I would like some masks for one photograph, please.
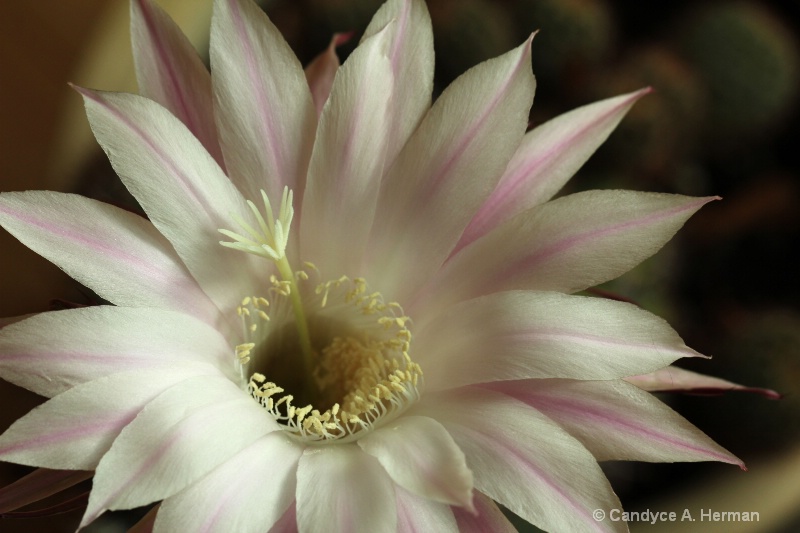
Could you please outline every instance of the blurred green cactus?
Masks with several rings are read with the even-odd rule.
[[[715,143],[753,138],[777,123],[787,114],[795,100],[798,87],[798,74],[800,70],[797,44],[787,27],[764,5],[750,2],[734,2],[713,5],[690,13],[682,21],[676,33],[680,50],[708,86],[709,100],[707,123],[707,134]]]
[[[614,40],[615,26],[610,8],[604,0],[517,0],[513,4],[514,15],[518,26],[523,33],[540,30],[533,47],[533,61],[535,72],[555,88],[563,89],[563,83],[580,83],[585,76],[585,70],[598,66],[608,56]]]
[[[502,54],[517,45],[514,38],[514,27],[508,12],[501,5],[485,0],[435,0],[428,3],[433,26],[436,52],[437,70],[442,76],[441,82],[446,83],[477,63]]]

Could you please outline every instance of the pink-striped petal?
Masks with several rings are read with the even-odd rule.
[[[607,138],[634,103],[645,94],[649,93],[650,89],[643,90],[594,103],[566,113],[528,132],[514,155],[495,189],[473,218],[461,238],[455,252],[524,210],[549,200],[575,173]]]
[[[279,32],[260,8],[250,0],[219,0],[214,3],[210,50],[217,123],[228,173],[246,197],[254,201],[260,197],[260,190],[264,189],[271,198],[279,198],[284,185],[293,190],[296,198],[301,198],[316,125],[316,113],[310,91],[301,65]]]
[[[230,533],[262,533],[270,528],[283,514],[295,498],[297,463],[304,448],[287,438],[283,432],[277,431],[264,436],[222,464],[205,477],[179,493],[166,499],[161,506],[154,529],[155,533],[168,533],[180,531]]]
[[[473,477],[466,465],[464,455],[447,431],[441,424],[431,418],[418,416],[404,416],[358,440],[358,444],[365,452],[375,457],[397,484],[412,493],[425,498],[444,503],[472,508],[472,497]]]
[[[335,33],[329,45],[326,50],[317,56],[305,67],[304,71],[318,117],[322,112],[323,108],[331,92],[336,74],[340,66],[340,62],[335,49],[350,40],[352,33]]]
[[[226,315],[240,302],[243,295],[254,294],[255,271],[263,275],[264,265],[256,257],[220,246],[219,228],[238,230],[230,214],[237,214],[252,225],[256,224],[243,197],[201,145],[179,120],[158,104],[137,95],[93,92],[86,89],[78,89],[84,97],[89,121],[94,133],[123,182],[140,203],[152,222],[169,241],[202,288]]]
[[[79,384],[119,372],[173,367],[182,362],[209,363],[232,380],[239,379],[232,346],[213,328],[187,315],[163,310],[106,306],[95,306],[84,308],[43,313],[0,330],[0,376],[10,382],[47,397],[55,396]],[[47,369],[47,372],[31,372],[33,368]]]
[[[354,276],[359,275],[362,251],[366,248],[384,164],[384,153],[389,105],[392,94],[392,76],[387,53],[390,33],[388,28],[365,41],[353,52],[336,76],[330,98],[322,113],[309,169],[308,181],[304,198],[301,231],[301,256],[312,259],[325,279],[338,277],[344,273]]]
[[[222,168],[224,163],[217,135],[213,112],[213,102],[210,74],[192,45],[178,27],[160,7],[150,0],[131,0],[131,33],[134,61],[140,94],[159,103],[184,123]]]
[[[362,43],[390,24],[392,34],[389,52],[393,83],[391,109],[390,115],[385,126],[388,132],[386,151],[387,163],[391,163],[403,147],[430,107],[433,85],[434,63],[433,36],[430,17],[425,2],[421,0],[389,0],[383,4],[371,21],[362,38]]]
[[[473,513],[465,509],[459,508],[454,508],[453,511],[458,527],[459,533],[483,533],[487,532],[498,533],[517,533],[516,528],[512,525],[494,502],[489,498],[477,491],[474,491],[474,500],[475,512]]]
[[[397,531],[404,533],[426,533],[430,532],[443,533],[459,533],[459,529],[452,511],[448,505],[436,502],[413,494],[400,487],[395,487],[397,514]]]
[[[396,530],[397,519],[394,487],[391,479],[377,460],[354,445],[309,447],[300,458],[297,476],[297,524],[300,531],[324,531],[330,533],[355,533],[392,532]],[[332,489],[330,482],[336,483]]]
[[[84,470],[94,470],[122,429],[132,421],[148,402],[167,389],[193,376],[216,374],[216,370],[209,365],[182,363],[170,368],[122,372],[77,386],[53,398],[15,422],[0,438],[0,460],[22,464],[57,469]]]
[[[76,280],[94,291],[103,298],[117,305],[178,310],[212,323],[217,319],[218,311],[186,269],[170,244],[148,220],[113,206],[77,195],[43,191],[30,191],[19,193],[3,193],[0,197],[0,224],[31,249],[55,264]]]
[[[370,240],[367,279],[391,300],[404,301],[441,266],[471,217],[495,185],[524,133],[535,86],[530,66],[530,39],[520,47],[498,58],[484,62],[469,70],[446,89],[433,106],[394,163],[382,185]]]
[[[530,405],[556,422],[576,438],[599,460],[628,460],[662,462],[691,461],[720,461],[743,466],[743,462],[718,445],[689,422],[651,395],[621,380],[601,381],[527,380],[487,384],[491,389],[508,395]]]
[[[436,390],[476,383],[529,378],[615,379],[658,369],[680,358],[701,355],[686,346],[666,321],[633,305],[617,301],[551,292],[511,291],[489,295],[457,304],[446,312],[420,327],[414,338],[414,346],[420,353],[415,358],[424,370],[426,390]]]
[[[622,508],[620,503],[595,459],[580,443],[554,422],[539,412],[512,398],[489,390],[468,387],[445,393],[430,393],[413,409],[412,413],[434,417],[443,424],[466,455],[468,464],[474,473],[476,488],[534,525],[548,531],[627,531],[624,523],[594,520],[591,513],[595,509]]]
[[[89,471],[76,470],[54,470],[41,468],[6,486],[0,488],[0,514],[5,514],[58,493],[92,477],[93,473]]]
[[[97,466],[88,505],[81,523],[81,528],[91,522],[106,510],[130,509],[170,497],[196,481],[267,433],[278,429],[277,422],[236,385],[217,375],[190,378],[170,388],[146,405],[135,419],[124,428]]]
[[[692,214],[714,198],[695,198],[678,195],[617,190],[592,190],[563,197],[523,212],[453,256],[429,283],[410,310],[424,309],[428,312],[449,303],[499,291],[517,289],[550,290],[569,293],[579,291],[617,277],[658,251],[677,231]]]
[[[684,392],[696,394],[721,394],[732,391],[748,392],[758,394],[770,399],[779,399],[783,396],[774,390],[762,388],[745,386],[722,379],[694,372],[673,366],[668,366],[650,373],[625,378],[626,381],[644,390],[654,392]]]

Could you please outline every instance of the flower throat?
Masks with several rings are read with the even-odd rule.
[[[219,230],[235,242],[220,242],[224,246],[263,257],[275,263],[280,276],[270,275],[270,297],[246,296],[236,310],[242,320],[247,341],[235,347],[235,354],[243,376],[249,374],[248,391],[290,434],[306,442],[347,441],[364,431],[393,419],[419,398],[419,380],[423,372],[409,357],[411,333],[407,326],[409,322],[398,303],[386,303],[380,293],[369,292],[365,279],[344,277],[309,288],[309,276],[305,271],[292,269],[286,256],[289,230],[293,215],[291,191],[284,187],[278,218],[275,219],[266,193],[262,190],[265,218],[251,201],[247,202],[258,224],[258,230],[237,216],[231,215],[248,237],[226,230]],[[309,268],[316,270],[314,264],[306,263]]]

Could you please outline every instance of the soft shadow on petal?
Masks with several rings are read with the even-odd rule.
[[[160,503],[151,508],[146,515],[129,529],[126,533],[152,533],[154,529],[155,520],[160,507]]]
[[[303,203],[303,215],[301,223],[301,257],[311,258],[322,273],[324,279],[337,277],[345,273],[352,276],[360,275],[361,260],[372,224],[380,181],[383,171],[388,112],[392,94],[392,75],[387,55],[391,28],[387,27],[360,45],[350,56],[336,76],[330,97],[323,110],[312,155]]]
[[[160,7],[150,0],[131,0],[131,38],[137,80],[140,94],[162,105],[183,122],[214,158],[220,166],[225,168],[217,135],[213,112],[213,102],[210,74],[190,42],[178,27]]]
[[[655,372],[624,378],[630,383],[644,390],[654,392],[682,392],[703,395],[715,395],[735,391],[755,393],[770,399],[779,399],[783,396],[774,390],[737,384],[726,380],[694,372],[673,366],[668,366]]]
[[[364,451],[377,459],[397,484],[409,491],[422,497],[444,503],[472,508],[472,497],[473,479],[472,472],[467,468],[464,455],[445,428],[437,421],[427,417],[417,416],[404,416],[359,439],[358,444]]]
[[[391,479],[377,460],[354,445],[341,445],[308,448],[300,459],[297,478],[297,524],[300,531],[323,531],[331,533],[366,533],[395,531],[397,519],[394,485]]]
[[[423,533],[427,532],[446,533],[459,533],[460,531],[451,509],[448,505],[436,502],[413,494],[399,486],[395,488],[398,524],[396,531],[406,533]]]
[[[39,314],[0,330],[0,377],[41,395],[51,397],[79,384],[119,372],[173,367],[182,362],[208,363],[233,380],[239,379],[232,362],[231,347],[215,329],[187,315],[155,309],[125,308],[110,306],[95,306]],[[47,368],[46,373],[31,372],[31,368]]]
[[[217,124],[226,164],[230,176],[249,200],[259,199],[263,188],[271,198],[279,198],[284,186],[293,190],[297,198],[302,197],[307,167],[316,128],[316,111],[302,67],[287,43],[262,10],[252,0],[215,0],[212,21],[210,51]]]
[[[32,250],[55,264],[73,278],[110,302],[120,306],[149,307],[177,310],[213,323],[217,318],[218,311],[188,271],[170,244],[148,220],[119,208],[77,195],[45,191],[31,191],[18,193],[3,193],[0,197],[0,224]]]
[[[444,425],[464,452],[475,477],[475,488],[538,527],[550,531],[628,531],[623,522],[597,522],[592,516],[592,510],[622,507],[595,459],[583,445],[550,419],[516,399],[474,386],[453,391],[429,394],[411,412],[435,418]]]
[[[159,230],[170,242],[201,287],[224,313],[233,309],[245,294],[253,294],[255,272],[263,272],[263,264],[258,262],[256,257],[220,246],[219,228],[236,229],[230,215],[236,213],[251,224],[256,225],[242,195],[186,127],[164,108],[152,101],[133,94],[96,92],[78,88],[84,99],[90,124],[98,141],[108,155],[114,169]]]
[[[618,190],[592,190],[563,197],[525,211],[476,241],[451,258],[422,291],[411,309],[425,309],[435,302],[437,310],[444,305],[489,293],[514,289],[550,290],[569,293],[576,292],[620,276],[657,251],[670,240],[690,216],[715,197],[696,198],[679,195]]]
[[[565,113],[539,126],[526,134],[495,189],[470,222],[456,248],[454,253],[515,215],[529,208],[547,201],[565,184],[607,138],[635,102],[651,89],[645,89],[597,102]]]
[[[599,460],[627,460],[661,462],[696,461],[722,461],[743,467],[743,462],[719,446],[697,428],[653,396],[621,380],[601,381],[579,381],[554,379],[514,381],[488,384],[486,387],[513,397],[535,408],[555,421],[580,441]]]
[[[0,515],[20,508],[39,501],[73,486],[92,477],[93,472],[78,470],[56,470],[40,468],[6,486],[0,488]]]
[[[426,390],[436,390],[477,383],[526,378],[615,379],[664,367],[679,358],[701,356],[687,346],[666,321],[631,304],[610,300],[552,292],[510,291],[493,294],[459,303],[420,327],[414,338],[414,344],[419,353],[415,360],[424,368]]]
[[[185,531],[253,533],[262,533],[271,527],[283,514],[295,498],[297,464],[303,448],[290,440],[279,430],[261,438],[215,469],[205,477],[162,503],[154,529],[155,533]]]
[[[58,469],[93,470],[125,426],[129,424],[147,404],[164,391],[193,376],[218,374],[210,365],[181,363],[171,368],[122,372],[77,386],[53,398],[15,422],[0,438],[0,460],[21,464]]]
[[[393,82],[391,112],[385,127],[388,132],[386,155],[387,163],[391,163],[403,147],[430,107],[433,86],[434,62],[433,36],[430,17],[425,2],[421,0],[388,0],[376,13],[365,31],[362,42],[373,36],[391,23],[392,40],[389,51]]]
[[[220,375],[191,378],[169,389],[148,404],[131,423],[124,428],[97,467],[87,509],[81,523],[82,527],[91,522],[106,510],[130,509],[169,497],[196,481],[265,434],[278,429],[277,423],[240,388]]]
[[[517,533],[516,529],[492,500],[480,492],[474,491],[474,498],[475,514],[463,508],[453,508],[453,512],[457,522],[459,533],[484,533],[488,532],[497,533]]]
[[[442,93],[393,164],[382,184],[368,250],[367,279],[391,300],[405,301],[439,268],[455,245],[469,220],[496,184],[524,133],[535,84],[531,70],[529,41],[502,56],[477,65],[458,78]]]

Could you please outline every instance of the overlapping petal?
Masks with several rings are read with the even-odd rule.
[[[318,117],[322,112],[322,110],[329,97],[340,62],[336,51],[336,47],[342,45],[350,39],[351,34],[347,33],[338,33],[333,36],[329,45],[326,50],[317,56],[305,67],[304,71]]]
[[[420,355],[415,359],[424,369],[427,390],[457,387],[468,384],[527,378],[616,379],[660,368],[682,357],[700,356],[688,347],[665,321],[633,305],[616,301],[550,292],[510,291],[489,295],[457,304],[420,328],[413,339]]]
[[[553,421],[517,400],[488,390],[469,387],[445,393],[434,393],[426,396],[413,412],[417,414],[434,417],[444,425],[464,452],[475,477],[475,488],[540,528],[553,531],[627,531],[623,522],[598,522],[592,517],[591,510],[621,508],[620,503],[596,461],[586,448]]]
[[[119,372],[174,367],[182,362],[204,362],[214,366],[231,380],[239,379],[232,361],[232,350],[223,336],[215,329],[187,315],[155,309],[96,306],[40,314],[9,326],[0,331],[0,372],[4,379],[44,396],[52,397],[82,383]],[[32,368],[48,369],[46,372],[30,372]]]
[[[40,468],[8,485],[0,488],[0,515],[39,501],[88,479],[92,477],[92,472],[77,470],[56,470]]]
[[[420,416],[405,416],[361,438],[358,443],[362,450],[376,458],[398,485],[413,493],[428,499],[458,506],[472,508],[472,497],[473,477],[466,465],[464,454],[458,447],[444,427],[434,419]]]
[[[487,532],[500,533],[516,533],[517,529],[512,525],[494,502],[489,498],[475,490],[473,500],[475,509],[474,513],[462,508],[453,508],[453,512],[457,522],[458,530],[461,533],[483,533]]]
[[[590,104],[558,116],[527,133],[523,139],[495,189],[473,218],[463,234],[455,252],[522,211],[549,200],[575,173],[607,138],[634,103],[651,90],[643,90]]]
[[[80,526],[85,526],[106,510],[129,509],[169,497],[180,491],[235,455],[261,437],[278,429],[277,422],[237,386],[220,375],[193,377],[170,388],[149,403],[133,421],[124,428],[97,466],[89,502]]]
[[[392,92],[392,73],[388,55],[391,33],[389,26],[362,43],[352,54],[338,72],[328,102],[322,112],[310,165],[306,190],[303,199],[303,216],[301,222],[301,257],[314,258],[316,266],[325,274],[331,277],[347,272],[354,276],[360,271],[362,251],[366,246],[384,165],[385,145]]]
[[[362,38],[362,43],[390,25],[391,39],[389,54],[393,83],[391,109],[385,128],[388,132],[386,151],[387,163],[391,163],[422,120],[430,106],[433,86],[434,62],[433,37],[430,17],[424,0],[390,0],[385,2],[373,17]]]
[[[273,432],[259,439],[218,467],[205,477],[162,503],[154,529],[155,533],[169,533],[178,531],[236,533],[262,533],[270,528],[283,514],[295,498],[297,464],[303,448],[290,440],[281,432]]]
[[[214,116],[210,74],[189,41],[179,28],[159,6],[150,0],[131,0],[131,33],[133,54],[140,94],[162,105],[185,124],[220,166],[224,168],[224,162],[218,139]]]
[[[550,290],[569,293],[576,292],[617,277],[657,251],[670,239],[691,215],[714,198],[697,198],[678,195],[617,190],[593,190],[570,195],[530,209],[518,215],[456,254],[433,277],[410,309],[424,308],[431,313],[439,311],[443,305],[498,291],[517,289]]]
[[[209,365],[200,363],[193,364],[182,363],[168,368],[154,370],[138,370],[118,373],[76,386],[46,402],[15,422],[0,438],[0,460],[35,466],[58,469],[93,470],[119,434],[137,415],[145,405],[165,390],[194,376],[215,374],[216,370]]]
[[[389,298],[404,301],[442,264],[471,217],[495,185],[524,132],[535,86],[530,67],[530,39],[515,50],[470,69],[443,92],[393,164],[382,184],[368,250],[367,278]]]
[[[674,366],[668,366],[650,373],[627,377],[627,381],[646,391],[657,392],[683,392],[699,394],[720,394],[733,391],[749,392],[759,394],[770,399],[778,399],[782,397],[780,393],[770,389],[745,386],[722,379],[694,372]]]
[[[448,505],[430,500],[413,494],[396,485],[395,489],[397,512],[397,531],[405,533],[425,533],[429,532],[444,533],[459,533],[459,529],[452,511]]]
[[[203,289],[223,312],[230,311],[244,295],[253,292],[254,271],[263,265],[254,265],[256,257],[220,247],[218,229],[235,227],[230,214],[236,214],[253,225],[252,216],[243,197],[201,145],[179,120],[158,104],[136,95],[117,93],[104,93],[79,89],[84,98],[90,124],[98,141],[106,152],[116,172],[141,205],[155,226],[171,243],[184,263]]]
[[[353,445],[311,447],[306,450],[300,459],[297,476],[297,524],[300,531],[315,531],[324,530],[331,533],[369,533],[381,531],[395,531],[397,520],[394,488],[390,477],[376,459]]]
[[[73,278],[114,304],[135,307],[151,307],[181,311],[212,323],[217,319],[218,311],[186,269],[170,244],[150,222],[139,216],[116,207],[77,195],[43,191],[30,191],[21,193],[3,193],[0,197],[0,224],[27,246],[62,269]]]
[[[718,445],[678,414],[649,394],[623,381],[523,380],[489,384],[491,389],[511,396],[535,408],[555,421],[575,437],[599,460],[629,460],[663,462],[690,461],[720,461],[743,466],[743,462]]]
[[[263,188],[271,198],[279,198],[284,185],[295,191],[296,198],[301,198],[316,125],[316,113],[310,91],[301,65],[279,32],[259,7],[250,0],[217,0],[214,4],[211,33],[210,53],[218,130],[228,172],[247,199],[259,199]]]

